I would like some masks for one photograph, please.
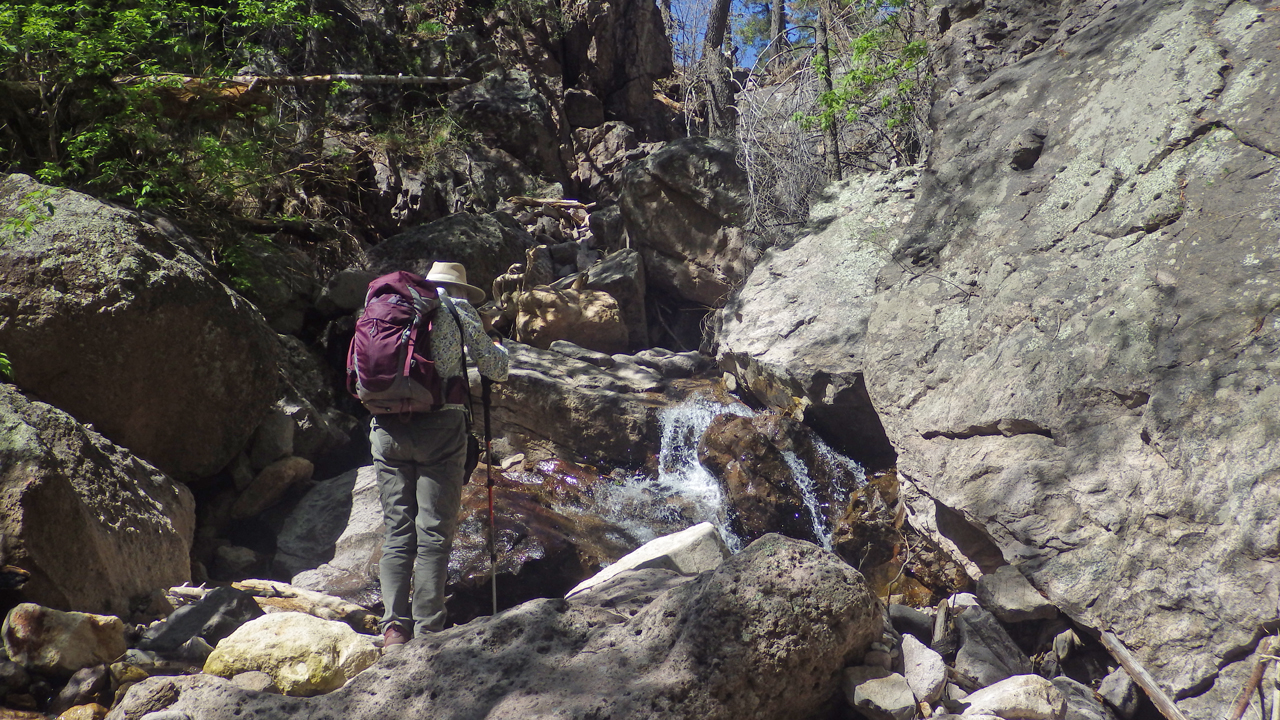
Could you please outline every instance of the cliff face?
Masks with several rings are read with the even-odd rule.
[[[1248,671],[1243,662],[1264,623],[1277,618],[1280,583],[1276,519],[1280,506],[1280,430],[1274,410],[1280,397],[1280,262],[1277,258],[1280,143],[1274,118],[1280,86],[1277,3],[1169,2],[941,4],[933,13],[944,52],[934,112],[935,151],[913,192],[908,177],[859,179],[839,187],[817,217],[822,230],[762,262],[725,314],[720,363],[738,371],[760,392],[794,397],[812,418],[877,416],[909,482],[913,521],[969,557],[974,571],[992,570],[971,530],[977,528],[1049,598],[1086,626],[1117,633],[1190,715],[1207,717],[1227,705]],[[874,423],[830,423],[851,447],[878,441]]]

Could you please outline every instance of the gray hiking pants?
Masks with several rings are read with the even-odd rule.
[[[449,556],[458,522],[466,452],[464,410],[447,409],[434,412],[415,413],[410,416],[375,416],[371,424],[370,438],[384,516],[384,542],[379,571],[384,606],[383,629],[394,622],[415,635],[443,629],[445,619],[444,596]]]

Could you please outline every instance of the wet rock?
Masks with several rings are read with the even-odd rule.
[[[990,685],[967,696],[963,701],[968,706],[962,714],[967,717],[977,715],[992,715],[1003,718],[1018,718],[1024,720],[1064,720],[1067,712],[1067,701],[1053,683],[1037,675],[1016,675]]]
[[[254,516],[273,506],[290,487],[309,480],[314,469],[312,462],[302,457],[285,457],[270,464],[261,470],[250,485],[237,499],[231,510],[231,518],[242,519]]]
[[[8,383],[0,386],[0,427],[7,442],[0,449],[0,487],[8,499],[5,513],[0,514],[0,531],[5,537],[6,560],[31,575],[22,586],[22,598],[50,606],[126,614],[134,597],[188,580],[190,569],[189,555],[194,523],[194,500],[190,490],[57,409],[24,396]]]
[[[324,620],[302,613],[285,612],[269,614],[244,624],[220,643],[206,662],[204,672],[228,678],[247,671],[266,672],[285,695],[308,696],[334,691],[378,659],[379,653],[368,636],[359,635],[344,623]]]
[[[983,607],[992,613],[1003,622],[1012,623],[1034,620],[1048,620],[1058,616],[1058,609],[1036,591],[1017,568],[1011,565],[1006,565],[999,568],[994,572],[985,574],[978,580],[976,593]]]
[[[1012,639],[994,616],[980,607],[969,607],[960,612],[955,619],[960,638],[960,646],[955,662],[955,669],[965,676],[973,679],[981,686],[990,686],[1012,676],[1029,675],[1033,670],[1030,660]]]
[[[110,690],[111,679],[106,665],[90,666],[77,671],[53,700],[47,709],[48,714],[60,715],[74,707],[92,704],[107,704],[111,703]]]
[[[918,711],[917,703],[907,680],[903,676],[880,667],[863,665],[845,668],[843,684],[845,696],[851,706],[872,720],[910,720],[916,716]]]
[[[752,539],[771,531],[777,531],[792,537],[814,540],[812,527],[805,516],[806,508],[798,492],[792,471],[781,451],[754,426],[751,419],[735,415],[720,415],[709,425],[698,446],[698,461],[723,483],[732,512],[731,526],[736,533],[745,538]]]
[[[24,602],[11,610],[4,621],[3,636],[6,653],[14,661],[29,669],[48,674],[68,676],[82,669],[112,661],[128,649],[124,623],[117,617],[74,612],[64,612]]]
[[[1081,683],[1065,676],[1060,676],[1052,679],[1052,683],[1064,697],[1067,705],[1064,720],[1116,720],[1116,715],[1105,705],[1097,699],[1093,690]]]
[[[0,660],[0,697],[12,694],[24,694],[32,678],[20,664],[8,659]]]
[[[264,613],[252,597],[240,590],[230,587],[217,587],[193,604],[178,608],[164,621],[148,629],[137,644],[138,648],[165,653],[176,650],[193,637],[200,637],[211,645],[215,645],[244,623]]]
[[[1123,668],[1117,668],[1103,679],[1098,689],[1098,693],[1115,712],[1118,716],[1126,720],[1130,720],[1136,715],[1142,695],[1138,685]]]
[[[711,523],[704,522],[682,531],[650,541],[624,556],[604,570],[574,587],[565,597],[571,597],[610,580],[621,574],[647,568],[659,568],[668,569],[684,575],[695,575],[714,569],[726,558],[730,556],[730,552],[719,532]]]
[[[643,160],[628,167],[620,205],[629,238],[644,260],[648,282],[687,300],[711,307],[722,307],[731,289],[741,283],[755,257],[737,226],[744,222],[749,205],[745,173],[737,165],[732,148],[705,138],[689,138],[671,143]]]
[[[719,720],[747,717],[810,717],[824,707],[839,688],[844,658],[861,655],[880,630],[880,608],[856,571],[818,547],[771,534],[714,570],[662,593],[630,620],[608,610],[560,600],[537,600],[497,615],[413,641],[337,692],[306,701],[240,690],[225,681],[199,676],[174,680],[183,690],[169,709],[199,714],[201,720],[227,720],[239,716],[276,716],[302,711],[314,720],[370,720],[391,715],[462,718],[479,698],[492,720],[556,715],[581,719],[600,716]]]
[[[251,304],[228,289],[155,226],[142,221],[134,214],[69,190],[48,188],[55,212],[28,233],[8,240],[0,250],[0,295],[6,297],[6,323],[0,330],[0,342],[12,363],[15,383],[65,411],[166,472],[182,477],[213,475],[235,457],[274,398],[276,368],[274,334]],[[25,176],[12,175],[0,182],[0,217],[16,213],[23,198],[47,189]]]
[[[947,677],[947,667],[941,656],[912,635],[903,635],[902,646],[903,674],[917,699],[932,705],[940,699],[945,688]]]

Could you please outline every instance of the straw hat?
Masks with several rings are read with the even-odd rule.
[[[475,286],[468,284],[465,267],[461,263],[435,262],[424,279],[430,282],[445,286],[449,290],[460,291],[467,300],[474,305],[482,304],[486,297],[485,291]]]

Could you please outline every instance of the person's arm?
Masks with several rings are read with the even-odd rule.
[[[459,321],[463,335],[463,340],[480,373],[484,376],[499,382],[507,380],[509,369],[509,356],[506,348],[490,339],[485,332],[479,313],[467,302],[451,298],[453,308],[458,311],[454,315]]]

